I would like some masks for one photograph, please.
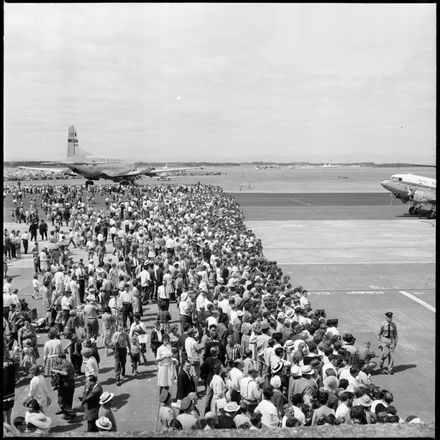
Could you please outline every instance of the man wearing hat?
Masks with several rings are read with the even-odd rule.
[[[392,311],[385,313],[386,321],[381,323],[379,331],[377,335],[377,339],[382,353],[380,359],[379,368],[383,371],[384,360],[388,359],[388,374],[393,374],[393,370],[395,350],[398,340],[397,328],[396,324],[392,321],[393,315]]]
[[[303,395],[307,393],[310,393],[313,389],[312,383],[308,379],[313,375],[313,371],[309,365],[302,367],[298,365],[292,365],[291,368],[291,373],[292,377],[290,378],[288,392],[288,401],[290,401],[291,397],[296,394],[300,394]]]
[[[162,389],[160,394],[159,401],[161,405],[159,411],[158,417],[162,427],[162,431],[166,431],[170,430],[170,422],[176,418],[176,414],[171,406],[172,400],[171,393],[166,389]]]
[[[182,430],[186,431],[190,431],[196,429],[201,429],[200,423],[192,413],[192,409],[193,403],[191,399],[188,396],[181,400],[180,409],[180,414],[176,417],[182,425]]]
[[[109,431],[117,431],[116,422],[111,407],[114,394],[106,391],[101,394],[99,402],[100,406],[98,414],[98,420],[104,417],[109,420],[111,425]]]
[[[235,429],[236,427],[234,420],[234,418],[240,408],[240,407],[235,401],[231,401],[226,404],[224,408],[224,414],[222,414],[218,417],[218,421],[215,427],[217,429]]]

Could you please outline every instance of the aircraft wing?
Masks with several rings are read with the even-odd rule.
[[[46,172],[58,174],[62,174],[75,175],[76,177],[76,173],[74,173],[68,168],[59,168],[39,167],[33,167],[19,166],[18,169],[30,170],[31,171]]]
[[[193,170],[197,170],[195,169],[201,170],[204,168],[200,166],[197,167],[183,167],[171,168],[167,167],[159,168],[151,168],[138,169],[127,174],[130,175],[144,175],[152,177],[159,175],[172,174],[180,171]]]

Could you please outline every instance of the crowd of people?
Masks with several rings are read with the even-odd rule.
[[[130,359],[132,375],[137,375],[139,366],[146,363],[149,350],[155,358],[159,401],[157,424],[159,430],[224,429],[251,429],[324,425],[421,422],[417,416],[399,417],[391,391],[375,386],[370,378],[377,365],[369,342],[358,344],[352,334],[339,332],[337,319],[327,317],[325,310],[312,308],[307,290],[294,284],[275,262],[264,258],[262,242],[245,226],[243,214],[234,199],[215,185],[186,185],[118,187],[106,184],[89,190],[68,185],[8,188],[7,193],[29,214],[14,220],[38,227],[25,249],[23,236],[14,241],[19,252],[13,255],[5,247],[13,231],[4,231],[4,261],[25,252],[32,253],[35,275],[28,283],[34,299],[42,298],[45,316],[33,317],[8,274],[3,288],[4,382],[9,387],[4,393],[4,423],[10,427],[15,385],[30,379],[26,415],[14,419],[15,428],[32,432],[48,432],[52,422],[47,413],[53,390],[57,390],[59,411],[68,424],[74,422],[78,413],[84,413],[88,432],[117,429],[111,405],[114,394],[104,390],[99,381],[101,356],[114,355],[116,385],[121,388],[128,374],[126,364]],[[157,305],[157,316],[150,330],[143,319],[144,305]],[[41,354],[37,345],[36,327],[46,328],[48,339]],[[75,388],[75,376],[85,376],[84,389]],[[70,251],[77,247],[88,257],[76,259]],[[74,391],[81,392],[81,405],[73,406]],[[174,303],[180,319],[173,323],[171,312]],[[52,390],[44,382],[48,375],[51,379]],[[47,226],[46,234],[41,233],[41,222]],[[97,348],[98,337],[102,340],[104,348]]]
[[[3,168],[4,181],[11,181],[18,182],[25,181],[48,180],[63,180],[70,179],[74,176],[61,173],[57,173],[49,171],[41,170],[22,169],[14,168]]]

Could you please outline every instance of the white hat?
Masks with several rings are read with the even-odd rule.
[[[291,372],[292,376],[302,376],[302,371],[300,366],[299,365],[295,365],[291,367]]]
[[[312,369],[310,365],[303,365],[305,366],[301,367],[301,371],[303,375],[310,375],[314,374],[314,370]]]
[[[227,404],[224,408],[224,411],[227,412],[235,412],[239,410],[240,408],[240,406],[234,401],[232,401],[228,403]]]
[[[114,393],[110,393],[106,391],[102,393],[100,397],[99,404],[104,404],[112,400],[114,396]]]
[[[40,413],[28,413],[27,418],[27,422],[35,426],[40,429],[47,429],[51,426],[52,420],[51,418],[44,415]]]
[[[112,423],[108,418],[103,416],[96,420],[95,423],[98,428],[105,430],[111,430],[112,428]]]
[[[277,374],[270,379],[270,384],[272,388],[277,388],[277,389],[281,387],[281,380],[279,376]]]

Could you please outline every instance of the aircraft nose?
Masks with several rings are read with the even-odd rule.
[[[381,183],[381,184],[386,190],[391,191],[391,186],[389,180],[383,180]]]

